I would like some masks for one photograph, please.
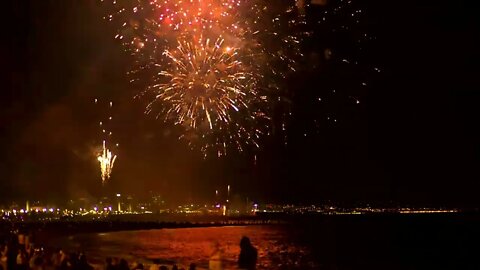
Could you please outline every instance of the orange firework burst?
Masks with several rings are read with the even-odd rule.
[[[290,28],[297,23],[296,7],[294,2],[288,4],[259,0],[140,0],[134,1],[110,0],[112,12],[106,19],[121,22],[116,38],[121,40],[127,49],[135,58],[135,65],[130,73],[133,77],[132,81],[144,87],[142,95],[150,99],[145,112],[155,114],[160,118],[184,127],[184,134],[180,137],[187,140],[191,145],[199,145],[205,154],[208,149],[213,149],[218,155],[226,153],[226,149],[230,146],[242,151],[245,145],[259,146],[258,140],[262,134],[269,134],[272,103],[278,102],[279,86],[289,72],[295,69],[295,58],[291,56],[293,51],[299,54],[297,37]]]
[[[147,110],[151,111],[152,105],[160,101],[167,103],[165,116],[167,120],[172,114],[176,124],[187,124],[194,129],[203,124],[211,129],[220,124],[231,121],[230,112],[237,112],[248,109],[250,102],[258,96],[253,85],[252,75],[243,65],[239,58],[237,49],[224,45],[224,39],[220,37],[214,41],[201,38],[189,41],[183,40],[178,41],[178,47],[173,50],[167,50],[163,53],[168,57],[171,63],[160,71],[157,80],[166,82],[153,85],[148,89],[156,94],[156,98],[148,105]]]

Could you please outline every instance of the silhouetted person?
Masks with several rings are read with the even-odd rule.
[[[16,249],[17,246],[14,240],[12,240],[7,246],[7,270],[9,270],[16,269],[16,265],[18,252],[18,249]]]
[[[191,263],[189,267],[189,270],[196,270],[196,264],[195,263]]]
[[[31,243],[25,250],[25,255],[28,261],[29,261],[32,256],[33,256],[35,251],[33,246]]]
[[[132,266],[132,270],[143,270],[143,264],[141,263],[135,263],[133,267]]]
[[[153,263],[150,266],[149,270],[160,270],[160,260],[158,259],[153,259]]]
[[[173,265],[172,268],[172,270],[178,270],[178,266],[177,265]]]
[[[125,259],[121,258],[123,259],[120,259],[117,269],[120,270],[130,270],[128,264],[128,263]]]
[[[62,249],[57,249],[52,255],[50,260],[52,265],[55,270],[59,270],[63,260],[65,260],[65,254]]]
[[[16,259],[16,269],[19,270],[27,270],[28,268],[26,253],[24,252],[23,248],[19,248],[18,251],[18,253]]]
[[[77,269],[82,270],[93,270],[93,268],[88,262],[85,254],[81,253],[83,254],[80,254],[78,260]]]
[[[103,269],[108,270],[113,270],[115,269],[112,263],[112,259],[111,257],[107,257],[105,261],[105,268]]]
[[[60,265],[58,269],[61,270],[67,270],[71,269],[71,264],[69,260],[69,256],[68,255],[64,253],[63,258],[60,263]]]
[[[8,249],[7,245],[2,245],[0,248],[0,265],[3,270],[6,270],[7,268],[7,255]]]
[[[42,267],[44,264],[43,254],[38,250],[35,250],[32,255],[29,261],[29,269],[32,270],[37,270],[42,269]]]
[[[6,265],[7,259],[6,261],[6,256],[3,255],[4,249],[3,245],[1,246],[0,247],[0,270],[6,270]]]
[[[38,251],[34,251],[30,256],[26,256],[30,259],[28,260],[29,268],[30,269],[34,269],[35,267],[35,261],[39,256],[40,255]]]
[[[213,248],[212,253],[209,260],[209,270],[223,270],[223,258],[222,251],[218,242],[214,242],[213,244]]]
[[[45,269],[46,263],[46,262],[43,257],[41,253],[39,256],[37,256],[33,262],[34,267],[29,270],[41,270]]]
[[[240,269],[253,270],[256,268],[257,256],[257,249],[253,247],[251,243],[249,238],[244,236],[241,240],[240,243],[240,247],[241,249],[238,261],[238,266]]]

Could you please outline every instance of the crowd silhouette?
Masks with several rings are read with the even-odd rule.
[[[147,267],[139,262],[134,262],[130,265],[124,258],[118,258],[106,257],[104,265],[91,265],[88,260],[86,254],[82,252],[66,252],[62,249],[48,250],[28,242],[23,235],[17,235],[17,237],[12,237],[8,240],[0,244],[0,270],[95,270],[99,269],[106,270],[186,270],[176,265],[169,266],[163,265],[155,261]],[[257,262],[257,250],[251,243],[250,238],[243,236],[240,242],[240,253],[238,257],[238,269],[245,270],[255,270]],[[212,253],[209,259],[208,270],[224,270],[223,252],[219,242],[214,242],[212,246]],[[191,263],[187,270],[193,270],[199,269],[195,263]]]

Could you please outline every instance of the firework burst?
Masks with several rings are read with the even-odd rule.
[[[116,155],[115,155],[108,149],[106,145],[106,141],[104,139],[103,144],[103,146],[102,153],[98,155],[97,160],[99,161],[100,165],[101,172],[102,184],[105,184],[108,179],[110,178],[114,164],[116,159]]]
[[[166,122],[171,120],[176,124],[184,127],[184,134],[180,137],[187,140],[191,146],[199,145],[204,154],[209,149],[215,150],[217,155],[225,155],[228,146],[234,146],[238,151],[242,151],[246,145],[259,146],[258,140],[262,132],[258,127],[258,122],[268,118],[262,110],[267,107],[267,99],[258,92],[258,79],[252,72],[250,66],[245,66],[241,60],[238,48],[227,46],[224,38],[220,37],[214,40],[200,36],[199,38],[192,37],[178,41],[178,46],[174,49],[165,51],[164,55],[170,60],[167,65],[160,66],[156,82],[147,88],[147,92],[155,95],[152,102],[147,106],[147,113],[153,112],[157,108],[162,109],[156,111],[157,117],[163,117]]]
[[[113,134],[111,130],[113,117],[111,115],[111,110],[113,106],[112,100],[105,104],[99,101],[99,99],[95,98],[94,103],[96,106],[96,110],[103,114],[107,113],[107,116],[101,117],[102,121],[98,121],[99,132],[102,139],[102,148],[96,150],[95,155],[100,166],[100,170],[101,174],[102,184],[104,184],[110,179],[114,164],[117,157],[113,152],[113,150],[109,149],[107,145],[107,141],[112,141]],[[114,146],[119,147],[118,143]],[[105,112],[105,106],[108,109]],[[102,106],[97,106],[98,105],[104,105]]]
[[[206,126],[210,129],[231,121],[231,112],[235,113],[241,110],[248,110],[249,104],[257,99],[258,95],[255,90],[253,76],[243,65],[239,58],[237,49],[225,46],[223,37],[218,38],[214,41],[200,37],[199,39],[190,41],[180,40],[176,49],[172,50],[167,50],[163,53],[171,61],[167,67],[158,66],[161,70],[155,80],[166,82],[154,84],[147,89],[156,95],[154,100],[147,107],[147,112],[151,111],[154,104],[158,102],[164,103],[166,121],[172,115],[176,124],[185,124],[192,128]]]
[[[184,132],[180,138],[187,140],[190,145],[200,147],[205,154],[210,149],[217,153],[225,154],[230,145],[241,152],[247,146],[259,147],[259,139],[262,135],[271,133],[272,109],[278,101],[282,101],[282,85],[289,73],[296,70],[298,56],[301,56],[299,45],[302,36],[297,27],[303,23],[302,16],[293,1],[233,0],[143,0],[131,1],[106,1],[111,14],[104,18],[118,24],[119,31],[116,37],[135,58],[134,68],[129,73],[133,82],[143,89],[138,96],[144,97],[149,101],[145,112],[154,114],[159,118],[182,127]]]

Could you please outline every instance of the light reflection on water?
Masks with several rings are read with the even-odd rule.
[[[215,241],[219,242],[223,249],[226,268],[234,268],[240,251],[239,243],[242,236],[248,236],[258,251],[259,257],[258,261],[259,269],[316,269],[307,247],[297,244],[289,231],[279,226],[236,226],[228,227],[190,228],[132,231],[74,235],[67,238],[52,240],[52,245],[60,246],[72,251],[85,251],[91,260],[101,264],[106,256],[125,258],[130,261],[160,259],[165,262],[187,265],[193,262],[200,266],[207,267],[208,259],[212,251],[212,245]]]

